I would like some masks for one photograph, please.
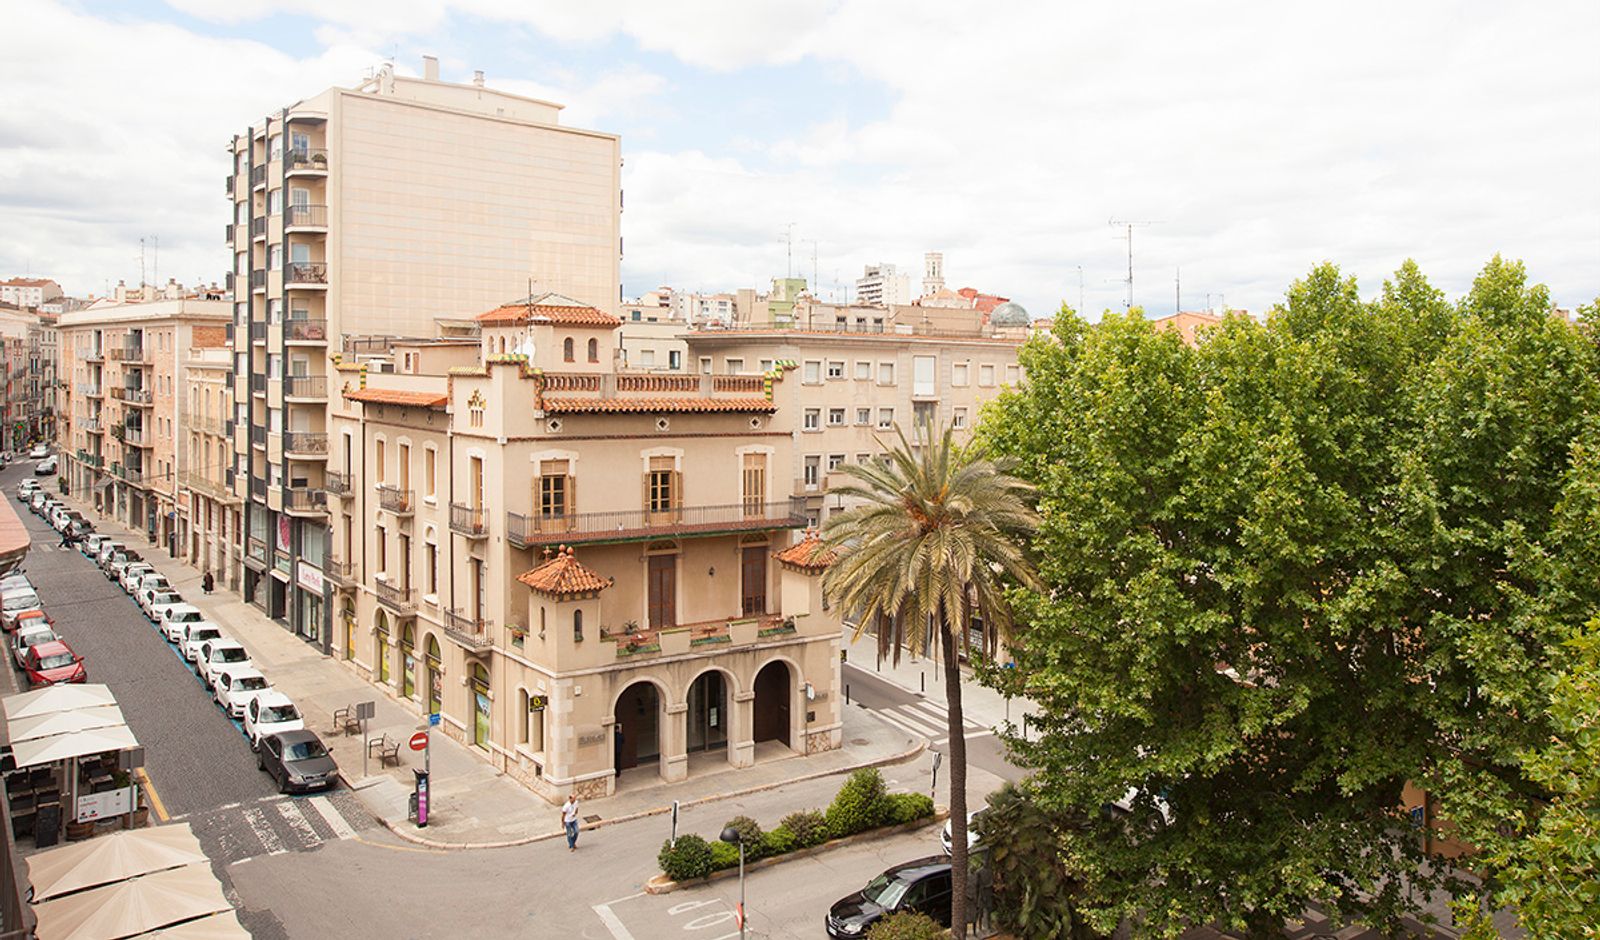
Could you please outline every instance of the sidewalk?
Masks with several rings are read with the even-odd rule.
[[[100,516],[80,499],[69,498],[102,533],[126,540],[192,604],[249,650],[256,667],[301,708],[308,729],[318,733],[329,747],[343,777],[377,819],[405,840],[438,848],[496,847],[561,836],[560,809],[501,773],[466,746],[444,735],[432,735],[429,827],[419,830],[408,818],[408,798],[413,787],[412,769],[422,767],[422,754],[402,746],[400,767],[380,768],[375,757],[365,762],[360,738],[332,732],[332,712],[358,702],[375,701],[375,714],[366,731],[371,739],[383,734],[404,743],[426,720],[394,697],[390,690],[368,682],[286,630],[239,596],[220,589],[207,596],[200,588],[200,573],[149,542],[146,534]],[[689,779],[671,785],[635,770],[624,778],[616,796],[583,803],[584,816],[599,816],[590,828],[669,811],[674,800],[688,805],[732,797],[802,780],[912,759],[926,747],[926,740],[907,735],[855,709],[846,709],[842,748],[816,755],[768,760],[737,771],[712,755],[695,755]]]
[[[913,657],[903,650],[898,666],[888,659],[878,660],[875,636],[863,633],[858,641],[852,642],[853,628],[845,627],[842,631],[841,648],[848,651],[847,661],[850,667],[868,673],[941,706],[947,705],[943,662],[929,658]],[[961,665],[963,714],[966,719],[992,729],[1002,728],[1008,719],[1021,729],[1024,714],[1037,714],[1039,710],[1036,704],[1025,698],[1007,698],[996,691],[980,684],[969,666]],[[850,672],[847,667],[842,681],[850,681]]]

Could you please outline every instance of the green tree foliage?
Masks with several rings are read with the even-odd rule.
[[[896,912],[881,918],[870,927],[864,936],[869,940],[944,940],[951,935],[936,921],[924,914],[912,912]]]
[[[1137,312],[1089,326],[1068,315],[1022,352],[1029,381],[988,408],[980,436],[1038,487],[1042,525],[1036,542],[1046,592],[1018,592],[1017,670],[991,671],[990,680],[1036,699],[1046,715],[1033,742],[1010,742],[1038,772],[1039,795],[1049,809],[1082,812],[1135,793],[1132,820],[1114,823],[1093,814],[1079,873],[1094,888],[1085,908],[1101,930],[1129,917],[1146,933],[1169,935],[1210,920],[1263,935],[1316,900],[1389,929],[1431,882],[1397,814],[1402,783],[1417,780],[1440,795],[1443,811],[1471,839],[1491,830],[1540,790],[1519,756],[1550,738],[1546,680],[1561,664],[1563,645],[1600,606],[1592,468],[1580,468],[1599,402],[1596,348],[1584,331],[1549,316],[1549,297],[1516,265],[1496,258],[1454,306],[1408,262],[1371,302],[1330,264],[1297,281],[1265,324],[1231,317],[1190,348],[1173,333],[1156,333]],[[1162,825],[1158,796],[1172,807],[1171,823]]]
[[[1079,831],[1083,829],[1082,814],[1045,809],[1023,789],[1009,783],[988,796],[989,807],[976,821],[981,844],[987,848],[985,862],[992,873],[996,922],[1021,940],[1061,940],[1096,936],[1077,913],[1084,889],[1070,863]]]
[[[877,768],[863,768],[852,773],[836,794],[826,813],[827,829],[830,836],[837,839],[883,825],[890,811],[883,779]]]
[[[808,810],[788,814],[781,822],[781,827],[792,833],[798,847],[810,847],[820,844],[829,838],[826,818],[823,813],[817,810]]]

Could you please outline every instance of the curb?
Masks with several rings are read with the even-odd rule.
[[[834,849],[869,841],[874,838],[909,832],[942,822],[949,817],[948,807],[937,807],[933,816],[897,825],[878,828],[825,842],[821,844],[746,863],[745,868],[747,872],[774,866],[783,862],[813,856]],[[739,874],[737,867],[715,871],[704,878],[683,882],[674,881],[662,874],[653,875],[644,885],[645,893],[653,895],[667,894],[684,887],[696,887]]]
[[[679,802],[680,809],[771,790],[787,785],[856,771],[862,769],[902,763],[918,757],[928,746],[927,738],[918,738],[912,747],[896,754],[835,769],[819,771],[778,781]],[[507,848],[564,837],[564,831],[560,830],[513,839],[488,842],[454,842],[428,839],[408,831],[409,821],[396,821],[380,816],[362,801],[375,819],[396,836],[409,843],[438,850],[461,850]],[[586,826],[587,831],[672,812],[671,804],[598,821]],[[341,768],[340,777],[353,792],[358,792],[351,784]]]

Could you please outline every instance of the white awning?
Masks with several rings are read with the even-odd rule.
[[[251,935],[240,924],[234,912],[220,913],[138,936],[145,938],[169,938],[169,940],[249,940]]]
[[[27,858],[28,877],[36,903],[69,893],[145,875],[154,872],[208,861],[187,822],[118,832],[40,852]]]
[[[116,705],[106,705],[67,711],[54,712],[11,721],[8,728],[10,741],[14,743],[79,731],[121,726],[126,724],[123,714]]]
[[[96,940],[114,937],[130,937],[232,909],[208,863],[199,863],[179,868],[166,870],[47,901],[34,906],[37,922],[36,935],[41,940]]]
[[[34,691],[6,697],[0,700],[0,710],[9,721],[44,714],[115,704],[115,698],[105,684],[61,684]]]
[[[62,734],[16,743],[13,748],[16,767],[24,768],[71,758],[138,747],[138,742],[126,726],[118,726]]]

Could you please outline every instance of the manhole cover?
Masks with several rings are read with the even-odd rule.
[[[586,823],[594,823],[600,821],[602,817],[599,815],[588,815],[583,817]]]
[[[853,746],[865,746],[870,743],[868,739],[858,738],[850,740]]]

